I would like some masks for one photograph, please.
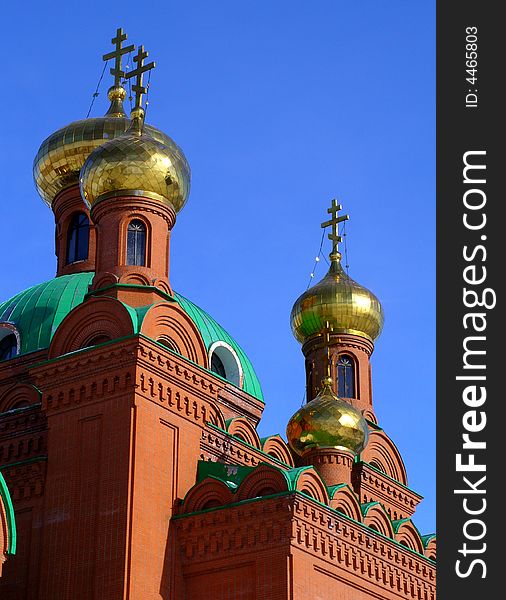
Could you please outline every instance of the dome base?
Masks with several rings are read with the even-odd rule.
[[[300,459],[301,465],[308,466],[314,466],[317,471],[328,487],[345,483],[351,486],[353,464],[354,462],[354,454],[350,451],[343,448],[314,448],[306,452]]]

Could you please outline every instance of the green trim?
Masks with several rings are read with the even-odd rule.
[[[431,540],[436,538],[436,533],[430,533],[432,534],[428,534],[421,536],[422,542],[425,548],[427,548],[428,545]]]
[[[230,483],[239,486],[243,481],[252,471],[261,466],[266,466],[274,469],[282,474],[287,482],[287,487],[289,491],[295,491],[298,480],[301,474],[308,470],[312,470],[313,466],[294,467],[287,470],[282,469],[279,467],[266,462],[262,462],[255,467],[250,467],[226,463],[206,461],[199,461],[197,472],[197,483],[199,483],[207,477],[211,477],[220,481],[226,484]],[[230,474],[230,469],[236,472]]]
[[[0,471],[0,496],[6,511],[6,516],[8,532],[8,539],[7,554],[12,555],[16,554],[17,542],[17,533],[14,509],[11,497],[4,478]]]
[[[269,499],[291,495],[295,494],[296,492],[285,490],[286,491],[279,492],[275,494],[264,496],[259,496],[254,498],[250,498],[243,500],[231,503],[223,506],[219,506],[183,514],[173,516],[171,520],[177,520],[188,517],[193,516],[204,514],[234,507],[251,503]]]
[[[263,447],[267,441],[273,438],[278,438],[286,444],[286,443],[282,437],[279,433],[278,433],[267,436],[259,438],[262,446]]]
[[[385,508],[381,502],[377,501],[375,501],[366,503],[360,505],[362,516],[366,516],[370,508],[371,508],[376,505],[380,506],[385,513],[389,521],[391,522],[387,512]]]
[[[66,354],[34,364],[31,368],[36,368],[52,364],[69,356],[74,356],[94,350],[98,348],[101,348],[127,340],[132,339],[139,337],[145,337],[140,334],[134,333],[126,336],[98,344],[94,346],[90,346],[76,350]]]
[[[35,403],[28,406],[12,409],[0,413],[0,418],[4,417],[5,416],[10,416],[22,413],[34,408],[39,408],[41,407],[41,403]]]
[[[5,464],[0,467],[0,471],[9,468],[16,467],[22,465],[29,464],[37,462],[46,462],[47,460],[47,455],[39,455],[41,456],[34,457],[32,458]]]
[[[369,419],[365,419],[367,424],[373,429],[376,430],[383,431],[383,428]]]
[[[327,487],[327,491],[329,495],[329,499],[333,499],[335,494],[339,489],[346,488],[351,492],[352,492],[355,497],[357,497],[357,495],[349,485],[345,483],[340,483],[342,484],[339,484]],[[358,502],[358,497],[357,500]]]
[[[211,477],[219,480],[226,484],[231,483],[237,487],[254,468],[241,465],[236,465],[225,463],[199,460],[197,468],[197,483],[199,483],[208,477]]]
[[[281,471],[288,483],[289,490],[296,491],[296,486],[299,478],[302,473],[315,468],[311,465],[307,466],[299,467],[295,467],[290,469],[286,471]]]

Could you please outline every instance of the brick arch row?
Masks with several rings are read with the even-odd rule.
[[[399,451],[393,442],[386,434],[383,430],[372,430],[369,434],[369,440],[366,447],[361,454],[361,460],[370,464],[396,481],[401,483],[407,486],[407,475],[405,466]]]
[[[176,302],[161,302],[150,307],[141,319],[134,310],[128,308],[121,302],[111,297],[98,297],[89,299],[78,306],[67,315],[58,328],[49,347],[49,358],[54,358],[101,342],[122,338],[136,333],[140,333],[173,349],[177,349],[178,353],[204,368],[208,368],[208,359],[205,344],[195,324],[183,309]]]
[[[253,447],[274,458],[284,464],[293,467],[294,463],[292,455],[286,443],[278,434],[260,439],[255,428],[249,420],[243,417],[236,417],[226,421],[226,431],[231,435],[243,441]]]
[[[424,554],[425,549],[420,534],[411,519],[403,519],[393,522],[394,536],[395,540],[406,547],[420,554]]]
[[[2,394],[0,394],[0,413],[14,409],[29,406],[35,404],[40,403],[41,399],[41,393],[35,386],[28,384],[16,384],[8,389]]]
[[[311,467],[306,467],[295,469],[285,472],[266,464],[261,464],[245,477],[236,490],[233,484],[227,485],[223,482],[213,477],[208,477],[193,487],[187,494],[181,507],[182,513],[191,513],[246,500],[261,497],[269,496],[288,491],[297,491],[305,494],[324,504],[329,504],[329,498],[325,485],[316,471]]]

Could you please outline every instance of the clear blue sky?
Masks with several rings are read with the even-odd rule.
[[[306,287],[321,238],[320,226],[331,198],[337,196],[351,216],[347,226],[350,276],[373,290],[383,303],[387,322],[372,359],[374,402],[380,423],[397,444],[405,459],[410,486],[425,496],[414,520],[423,534],[435,529],[435,7],[432,1],[264,0],[249,1],[205,0],[106,3],[58,0],[51,2],[10,3],[3,13],[3,95],[0,184],[2,213],[1,300],[55,275],[53,216],[36,194],[32,181],[32,162],[41,140],[68,122],[85,117],[102,68],[101,54],[111,50],[110,39],[119,25],[127,31],[130,43],[143,44],[158,65],[152,76],[148,121],[167,132],[183,148],[193,172],[191,197],[178,219],[173,236],[171,274],[173,287],[210,312],[239,342],[251,357],[263,386],[266,403],[260,434],[284,433],[287,420],[300,405],[304,392],[304,359],[288,325],[292,303]],[[92,114],[104,114],[109,78],[105,78]],[[325,275],[322,262],[315,277]]]

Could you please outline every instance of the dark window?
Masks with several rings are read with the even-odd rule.
[[[224,365],[222,361],[219,357],[214,351],[211,358],[211,370],[217,374],[224,378],[226,378],[226,373]]]
[[[145,266],[146,248],[146,228],[143,222],[139,220],[133,220],[128,224],[127,243],[127,265]]]
[[[84,213],[79,213],[74,215],[70,223],[67,236],[67,265],[78,261],[86,260],[88,258],[89,240],[89,221],[87,217]]]
[[[107,342],[111,340],[110,339],[109,337],[105,335],[99,335],[97,336],[87,343],[85,347],[90,347],[99,345]]]
[[[15,334],[9,334],[0,340],[0,360],[6,360],[14,357],[17,353],[17,340]]]
[[[337,366],[338,392],[338,396],[345,398],[355,398],[355,367],[353,358],[348,355],[339,355]]]

